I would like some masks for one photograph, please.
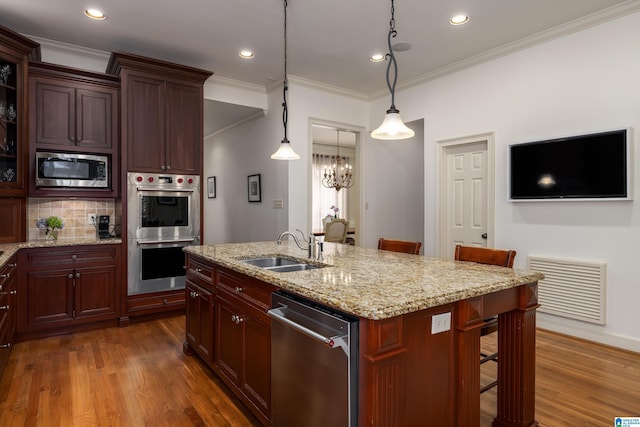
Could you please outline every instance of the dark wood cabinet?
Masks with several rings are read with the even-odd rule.
[[[271,352],[270,342],[271,324],[270,319],[266,313],[271,304],[271,293],[276,290],[274,286],[235,272],[219,268],[216,273],[216,323],[215,370],[240,398],[265,425],[269,424],[271,410]]]
[[[193,256],[187,256],[186,283],[186,335],[185,350],[192,349],[204,360],[209,364],[213,363],[214,347],[214,309],[213,268],[203,260]]]
[[[36,149],[42,151],[51,150],[74,151],[111,154],[118,140],[118,107],[119,79],[110,75],[106,75],[49,64],[32,62],[29,66],[30,80],[29,84],[30,104],[30,138]]]
[[[17,298],[17,270],[16,257],[14,254],[0,270],[0,377],[7,362],[14,340],[15,335],[17,318],[16,319],[17,308],[16,304]]]
[[[89,154],[106,155],[109,160],[109,189],[79,189],[35,187],[35,162],[30,160],[30,195],[54,197],[74,196],[79,197],[116,197],[119,183],[120,160],[119,147],[119,79],[115,76],[87,71],[46,63],[32,62],[29,66],[30,134],[30,159],[35,158],[35,151],[79,152]]]
[[[60,248],[41,248],[27,249],[20,252],[19,260],[25,279],[19,292],[18,305],[19,309],[18,324],[18,334],[28,336],[65,331],[72,327],[93,322],[116,319],[119,315],[117,279],[119,275],[120,245],[81,246]]]
[[[28,186],[27,182],[28,158],[29,154],[27,138],[28,130],[28,115],[26,89],[28,82],[28,60],[39,60],[40,56],[39,44],[20,35],[0,25],[0,217],[3,221],[0,225],[0,243],[26,241],[26,213],[25,209]],[[14,197],[10,200],[5,200],[4,197]]]
[[[199,286],[187,279],[186,284],[186,339],[189,345],[206,361],[210,361],[213,359],[214,339],[214,300],[213,293]]]
[[[113,52],[107,67],[107,72],[121,77],[122,102],[121,107],[122,129],[122,144],[126,147],[125,154],[127,171],[148,172],[167,172],[200,175],[202,171],[203,127],[203,83],[213,73],[202,70],[121,52]]]
[[[186,334],[184,349],[186,354],[197,353],[217,374],[255,415],[266,426],[270,425],[271,405],[271,322],[266,312],[271,306],[271,294],[277,287],[216,265],[191,254],[187,254],[187,276],[186,295],[187,301]]]
[[[4,198],[0,197],[0,243],[6,243],[17,242],[26,240],[26,207],[27,203],[25,198]]]

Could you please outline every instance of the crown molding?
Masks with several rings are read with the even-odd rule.
[[[96,60],[103,61],[107,64],[111,53],[109,52],[98,50],[70,44],[34,36],[26,35],[31,39],[39,43],[43,47],[51,50],[63,52]]]
[[[204,140],[206,140],[224,132],[260,117],[266,117],[267,113],[267,110],[260,110],[256,112],[235,122],[220,129],[218,129],[204,137]]]
[[[322,91],[353,98],[357,100],[369,101],[369,96],[365,93],[329,84],[308,79],[289,74],[287,75],[288,82],[301,86]],[[283,83],[282,81],[276,81],[267,86],[267,93],[282,87]]]
[[[265,86],[246,82],[233,79],[225,77],[217,76],[215,74],[209,78],[207,82],[221,85],[238,89],[245,90],[262,94],[266,94],[267,90]]]

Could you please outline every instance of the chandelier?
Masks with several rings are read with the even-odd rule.
[[[347,189],[353,186],[352,166],[347,163],[346,158],[340,157],[339,146],[340,130],[337,130],[337,153],[335,158],[336,160],[331,169],[324,168],[322,183],[325,188],[334,188],[338,192],[343,188]]]
[[[388,45],[389,53],[385,56],[388,61],[386,73],[386,80],[391,96],[391,106],[386,112],[383,122],[378,128],[371,132],[371,137],[375,139],[390,140],[406,139],[414,136],[414,131],[405,125],[400,116],[399,111],[395,105],[395,88],[397,80],[398,67],[392,45],[391,40],[397,36],[397,32],[395,28],[395,12],[394,1],[391,0],[391,18],[389,24],[390,26],[388,34]],[[393,80],[391,80],[390,72],[393,65]]]

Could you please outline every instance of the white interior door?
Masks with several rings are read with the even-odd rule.
[[[494,238],[488,234],[492,232],[493,212],[488,201],[494,199],[489,195],[493,184],[489,184],[490,166],[487,140],[477,140],[474,142],[462,141],[458,144],[449,145],[444,147],[443,170],[443,186],[441,199],[443,208],[442,214],[443,236],[442,243],[443,257],[452,259],[456,244],[485,247],[490,245]]]

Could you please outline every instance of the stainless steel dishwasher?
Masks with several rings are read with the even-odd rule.
[[[271,326],[272,418],[272,427],[324,427],[357,426],[357,387],[358,319],[300,297],[279,291],[272,294],[272,309],[267,312],[273,321]]]

